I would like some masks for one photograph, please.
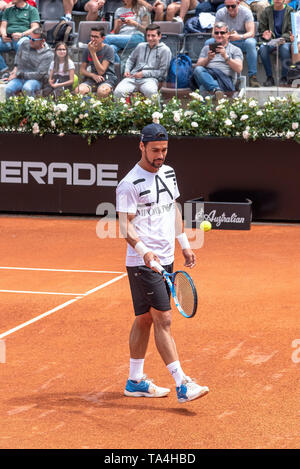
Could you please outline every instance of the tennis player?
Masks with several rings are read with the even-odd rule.
[[[140,397],[163,397],[169,393],[170,389],[157,386],[144,375],[144,362],[152,324],[154,329],[155,344],[161,357],[175,381],[178,401],[182,403],[196,399],[208,393],[208,387],[199,385],[184,373],[181,367],[176,348],[171,332],[171,315],[170,294],[161,274],[150,268],[150,262],[154,260],[162,264],[167,272],[172,272],[174,258],[175,236],[181,246],[186,267],[193,268],[196,261],[195,256],[190,247],[186,234],[182,232],[182,217],[175,201],[179,196],[176,178],[174,170],[165,164],[168,147],[168,135],[164,127],[158,124],[149,124],[142,131],[140,144],[141,158],[131,171],[122,179],[117,188],[117,208],[121,231],[127,242],[126,264],[135,314],[135,320],[132,327],[129,340],[130,356],[129,378],[124,392],[125,396]]]

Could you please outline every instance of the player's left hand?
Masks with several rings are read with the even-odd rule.
[[[192,268],[196,265],[196,257],[194,253],[191,249],[185,249],[182,251],[185,259],[185,263],[183,264],[187,267]]]

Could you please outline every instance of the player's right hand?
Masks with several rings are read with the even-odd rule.
[[[146,253],[144,257],[144,261],[146,265],[146,266],[150,268],[156,272],[158,271],[154,268],[152,268],[150,264],[153,260],[159,263],[160,263],[160,259],[159,258],[156,254],[151,251],[150,251]]]

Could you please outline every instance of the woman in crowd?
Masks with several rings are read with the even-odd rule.
[[[114,29],[113,34],[106,35],[105,43],[112,46],[115,50],[115,62],[121,62],[117,52],[123,49],[133,49],[140,43],[145,41],[144,34],[147,27],[150,21],[149,15],[145,7],[138,4],[138,0],[123,0],[124,6],[117,9],[115,13]]]

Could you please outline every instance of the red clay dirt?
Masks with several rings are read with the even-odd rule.
[[[33,293],[0,292],[0,338],[11,329],[77,297],[57,294],[72,293],[82,295],[79,299],[54,313],[5,336],[6,363],[0,363],[0,448],[97,448],[112,449],[283,448],[300,448],[299,418],[300,414],[299,372],[300,368],[299,284],[300,272],[300,225],[253,225],[250,231],[229,231],[213,230],[205,235],[204,247],[196,252],[198,264],[191,272],[198,289],[201,304],[194,319],[185,319],[174,309],[172,329],[184,371],[211,389],[207,396],[186,404],[177,403],[174,383],[156,350],[152,336],[146,359],[145,371],[158,385],[171,387],[170,396],[161,399],[127,398],[123,396],[129,365],[128,338],[133,316],[127,276],[85,296],[83,294],[121,275],[116,273],[70,272],[0,269],[0,290],[29,291]],[[11,267],[125,272],[125,241],[121,239],[99,239],[96,235],[96,219],[1,216],[0,221],[0,267]],[[182,257],[179,249],[176,253],[176,268],[182,268]]]

